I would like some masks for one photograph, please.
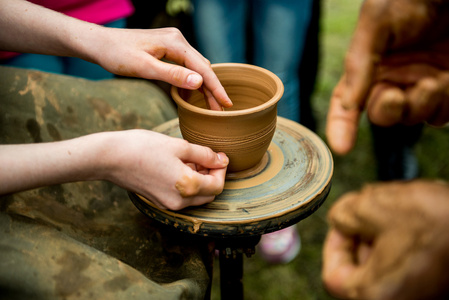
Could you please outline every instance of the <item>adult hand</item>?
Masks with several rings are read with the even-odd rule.
[[[366,107],[370,121],[378,125],[389,126],[398,123],[412,124],[424,121],[437,125],[443,124],[449,121],[448,104],[449,61],[447,54],[448,45],[449,1],[409,0],[367,0],[363,4],[357,26],[345,62],[345,72],[334,90],[331,100],[327,121],[326,133],[330,147],[338,154],[347,154],[353,147],[356,140],[359,119],[362,112]]]
[[[360,191],[346,194],[332,207],[328,214],[328,218],[331,228],[326,239],[323,252],[323,264],[322,277],[328,291],[338,297],[348,299],[436,299],[444,293],[448,292],[449,282],[449,274],[446,269],[449,264],[449,184],[441,182],[420,180],[412,182],[400,182],[370,185]]]
[[[196,206],[211,202],[223,190],[227,165],[229,160],[224,153],[215,153],[209,148],[189,143],[184,140],[145,130],[130,130],[132,131],[115,132],[107,144],[112,150],[105,156],[106,164],[110,166],[101,177],[111,181],[127,189],[135,192],[145,197],[161,208],[165,209],[178,210],[190,206]]]

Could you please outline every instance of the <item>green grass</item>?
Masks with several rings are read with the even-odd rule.
[[[297,227],[302,239],[302,251],[296,259],[287,265],[269,265],[256,255],[250,258],[244,258],[244,285],[245,299],[333,299],[323,288],[320,277],[321,267],[321,254],[323,242],[327,231],[326,213],[336,199],[344,193],[359,188],[366,183],[376,181],[376,165],[372,154],[371,141],[371,136],[366,117],[362,117],[356,148],[349,155],[342,157],[334,156],[334,164],[335,168],[332,189],[328,198],[324,204],[316,213],[299,223]],[[312,100],[314,112],[318,122],[317,133],[324,139],[324,129],[329,100],[333,89],[342,74],[344,57],[358,16],[361,0],[325,0],[322,4],[321,35],[321,55],[317,86]],[[440,178],[449,179],[449,128],[441,129],[426,127],[420,140],[415,149],[420,164],[422,177],[429,178]],[[212,299],[220,299],[219,288],[219,269],[217,260],[215,266],[212,293]]]

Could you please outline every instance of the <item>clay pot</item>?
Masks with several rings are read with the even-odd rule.
[[[179,124],[183,138],[192,143],[210,147],[213,151],[226,153],[230,160],[228,167],[228,172],[237,172],[255,167],[265,154],[275,132],[277,117],[277,104],[283,93],[284,88],[281,80],[273,73],[265,69],[253,65],[233,63],[213,64],[212,67],[234,104],[232,108],[228,108],[224,111],[213,111],[208,109],[203,94],[198,91],[192,91],[175,87],[171,88],[171,94],[178,107]]]

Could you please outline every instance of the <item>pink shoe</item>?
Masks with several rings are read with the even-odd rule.
[[[260,254],[267,262],[272,263],[287,263],[291,261],[299,254],[301,246],[301,242],[300,237],[296,230],[296,226],[291,226],[275,232],[263,235],[258,245],[258,249]]]

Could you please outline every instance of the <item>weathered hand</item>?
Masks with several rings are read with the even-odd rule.
[[[449,1],[407,0],[368,0],[364,2],[354,36],[347,54],[345,64],[345,72],[334,91],[331,100],[327,121],[326,133],[330,147],[338,154],[345,154],[351,150],[355,144],[360,116],[364,109],[367,108],[370,119],[380,125],[387,126],[397,123],[412,123],[424,118],[439,125],[446,116],[433,118],[431,111],[447,108],[446,100],[447,91],[442,89],[447,80],[444,72],[447,68],[447,59],[440,55],[424,61],[423,54],[430,58],[441,45],[447,40],[449,20]],[[407,69],[414,68],[415,80],[404,85],[403,79],[396,81],[389,81],[392,77]],[[439,72],[428,73],[429,68],[436,68]],[[420,115],[423,105],[428,113]],[[399,65],[398,57],[402,57],[402,61]],[[420,69],[415,67],[421,65]]]
[[[426,122],[431,125],[440,126],[449,122],[449,39],[430,45],[426,45],[405,51],[395,51],[385,57],[377,69],[375,77],[375,82],[367,101],[367,111],[370,121],[381,126],[389,126],[400,123],[410,125]]]
[[[328,217],[331,228],[326,239],[323,254],[323,264],[322,277],[327,288],[334,296],[349,299],[435,299],[443,293],[448,292],[449,276],[447,269],[449,262],[449,186],[446,182],[421,181],[370,185],[358,192],[349,193],[341,198],[329,211]]]

